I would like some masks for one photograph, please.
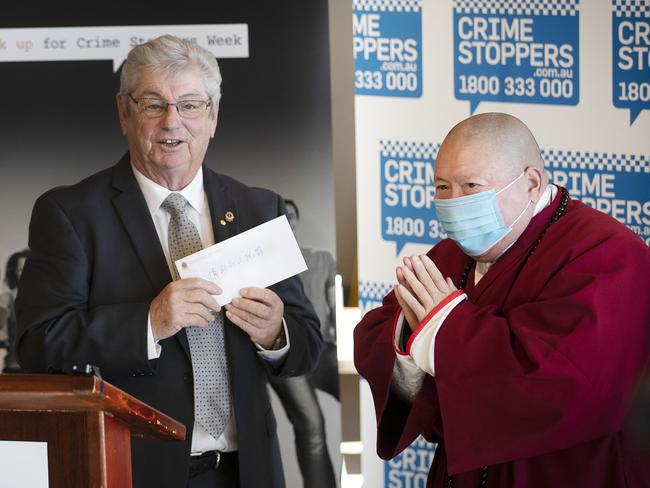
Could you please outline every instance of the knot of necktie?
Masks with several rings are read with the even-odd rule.
[[[166,198],[161,205],[161,207],[172,215],[177,216],[184,215],[187,204],[188,206],[188,201],[179,193],[170,193]]]

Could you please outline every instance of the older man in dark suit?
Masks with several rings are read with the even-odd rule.
[[[29,371],[66,371],[74,365],[93,364],[100,367],[105,379],[187,425],[189,435],[185,443],[134,441],[132,445],[134,487],[284,487],[275,423],[266,388],[266,370],[278,376],[302,375],[315,367],[322,345],[317,318],[296,276],[267,289],[247,288],[222,311],[213,296],[222,292],[216,284],[199,279],[179,279],[173,262],[183,255],[235,235],[286,212],[281,197],[269,191],[248,186],[203,167],[205,152],[216,129],[221,77],[215,57],[195,44],[167,35],[132,49],[123,67],[117,103],[122,130],[128,141],[129,151],[118,164],[72,186],[49,191],[36,201],[30,226],[31,257],[26,264],[18,295],[17,312],[20,331],[18,350],[20,364]]]

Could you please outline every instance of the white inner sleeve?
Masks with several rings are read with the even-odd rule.
[[[400,398],[412,403],[420,390],[426,373],[418,367],[410,356],[397,354],[393,370],[391,387]],[[405,322],[403,312],[400,312],[395,329],[395,347],[400,350],[403,327]]]
[[[435,376],[434,360],[435,338],[440,328],[449,314],[458,304],[467,299],[467,295],[463,294],[452,300],[431,317],[431,318],[413,339],[409,353],[418,367],[426,373]]]
[[[412,402],[420,390],[426,373],[434,377],[434,348],[436,334],[453,308],[468,297],[464,294],[458,296],[447,304],[436,313],[430,319],[411,340],[409,355],[396,354],[396,360],[394,365],[391,385],[396,394],[405,400]],[[400,312],[395,328],[395,342],[394,346],[397,350],[401,350],[402,335],[405,321],[403,312]]]

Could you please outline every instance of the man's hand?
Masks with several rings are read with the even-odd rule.
[[[230,304],[226,305],[226,316],[231,322],[239,327],[250,336],[251,340],[265,349],[270,349],[282,331],[284,304],[277,294],[268,289],[251,287],[239,290],[241,298],[234,298]]]
[[[184,327],[193,326],[206,327],[214,318],[214,313],[220,312],[220,306],[212,295],[217,295],[222,293],[221,289],[213,283],[200,278],[189,278],[170,282],[151,303],[149,311],[154,340],[158,341],[174,335]]]
[[[431,259],[425,255],[415,255],[404,258],[404,265],[396,268],[397,283],[394,288],[396,297],[404,313],[405,318],[411,329],[415,330],[425,317],[444,299],[457,289],[449,277],[445,279]]]

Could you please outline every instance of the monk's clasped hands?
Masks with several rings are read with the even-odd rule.
[[[403,259],[403,265],[396,268],[397,283],[394,287],[395,295],[404,313],[405,318],[411,329],[415,330],[427,315],[443,300],[457,290],[450,277],[445,278],[431,259],[425,255],[413,255]]]

